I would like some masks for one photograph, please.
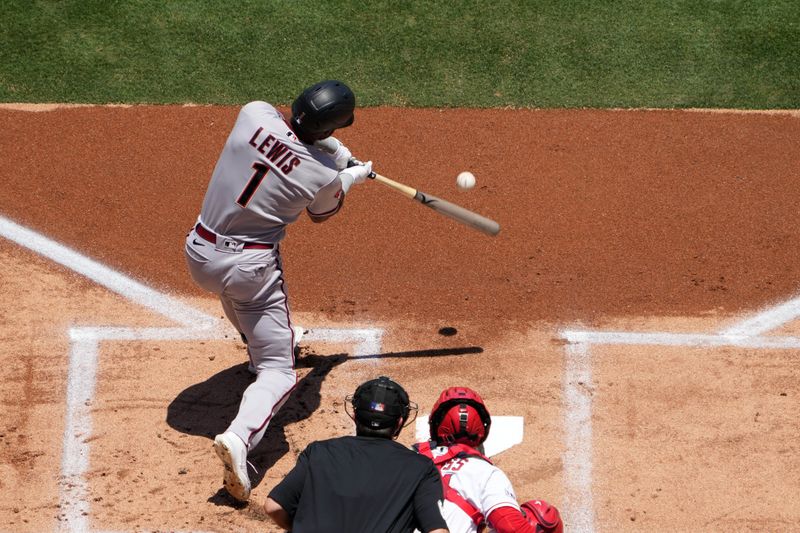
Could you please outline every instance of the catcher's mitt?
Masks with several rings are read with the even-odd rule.
[[[528,522],[536,528],[537,533],[563,533],[563,524],[558,509],[543,500],[530,500],[520,505],[523,513]]]

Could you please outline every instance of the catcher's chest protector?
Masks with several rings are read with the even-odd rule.
[[[453,474],[441,475],[442,466],[456,458],[462,458],[473,457],[478,458],[492,464],[489,459],[476,450],[468,446],[461,444],[455,444],[448,447],[448,451],[441,455],[434,456],[430,441],[419,443],[413,446],[417,452],[430,458],[440,472],[442,479],[445,499],[456,505],[465,512],[476,525],[479,531],[486,521],[481,511],[463,497],[454,489],[450,485],[450,479]]]

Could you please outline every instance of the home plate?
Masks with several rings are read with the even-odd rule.
[[[484,454],[489,457],[496,455],[522,442],[524,430],[524,417],[518,416],[491,416],[491,426],[488,438],[483,444]],[[416,441],[425,441],[429,439],[429,435],[428,416],[418,416],[416,423]]]

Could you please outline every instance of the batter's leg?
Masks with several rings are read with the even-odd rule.
[[[224,295],[220,295],[219,298],[223,308],[224,314],[240,335],[244,335],[243,333],[234,309],[234,305],[232,301]]]
[[[266,259],[263,265],[253,261],[241,266],[231,277],[232,282],[225,295],[231,302],[237,321],[248,340],[248,350],[252,366],[257,374],[257,379],[245,392],[237,415],[229,429],[238,435],[252,450],[260,441],[270,420],[285,401],[296,382],[296,375],[294,371],[294,342],[295,333],[290,320],[288,302],[279,258],[276,254],[271,261]]]
[[[233,304],[227,297],[221,295],[219,296],[225,315],[238,332],[242,342],[246,345],[248,344],[248,340],[240,325],[234,309]],[[251,359],[250,361],[248,370],[254,374],[256,373],[255,369]],[[249,355],[249,348],[248,350],[248,357]]]
[[[185,249],[185,254],[188,267],[193,280],[201,287],[218,295],[226,317],[240,335],[243,343],[247,344],[247,339],[240,326],[233,307],[233,302],[223,294],[225,289],[223,280],[227,279],[231,268],[236,268],[235,259],[231,254],[221,254],[192,230],[187,237]],[[255,372],[251,362],[251,372]]]
[[[244,442],[248,443],[248,450],[252,450],[259,444],[270,422],[274,416],[285,403],[296,384],[296,372],[291,369],[264,369],[258,373],[256,379],[245,391],[236,417],[231,424],[228,430],[239,436]]]
[[[242,304],[235,302],[237,317],[248,340],[248,350],[252,366],[258,378],[246,390],[241,402],[239,412],[229,428],[242,438],[248,445],[249,449],[253,449],[261,439],[269,422],[285,400],[296,381],[296,375],[294,371],[294,330],[289,324],[285,296],[280,290],[270,295],[267,301],[272,304],[261,310],[253,301]]]

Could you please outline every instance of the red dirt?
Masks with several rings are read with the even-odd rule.
[[[349,196],[342,214],[319,226],[304,218],[289,230],[283,250],[292,309],[307,321],[338,324],[376,324],[387,328],[386,353],[469,346],[482,347],[481,356],[383,360],[380,370],[398,378],[427,410],[440,389],[456,380],[480,390],[497,414],[526,414],[526,442],[499,459],[522,498],[543,497],[559,504],[562,497],[561,379],[563,351],[551,340],[561,326],[639,323],[662,329],[660,319],[691,320],[710,327],[793,296],[800,290],[800,233],[797,222],[800,119],[796,114],[750,114],[674,111],[523,110],[418,110],[379,108],[359,110],[355,124],[339,136],[359,158],[372,159],[380,173],[498,220],[502,233],[492,239],[451,221],[375,183],[360,185]],[[192,284],[183,263],[182,242],[199,209],[210,173],[237,112],[237,107],[68,107],[39,113],[0,108],[1,214],[150,285],[221,313],[215,303]],[[601,530],[664,530],[672,527],[669,498],[702,504],[709,520],[697,529],[715,531],[730,525],[726,512],[739,493],[725,493],[727,476],[743,479],[756,495],[777,484],[784,492],[800,492],[784,450],[796,449],[797,431],[771,425],[766,438],[738,440],[731,426],[708,427],[717,419],[746,409],[779,419],[798,407],[797,367],[779,354],[757,352],[758,368],[748,386],[735,385],[743,349],[723,353],[729,364],[708,362],[702,371],[739,389],[728,401],[719,400],[719,392],[698,392],[677,369],[687,366],[683,355],[668,357],[655,367],[666,397],[645,399],[635,384],[639,370],[605,365],[598,370],[598,386],[609,403],[598,406],[596,511]],[[258,519],[208,498],[218,489],[220,468],[205,436],[164,425],[164,409],[189,388],[238,363],[243,353],[232,345],[180,347],[139,343],[132,364],[110,363],[119,346],[102,353],[98,390],[97,437],[90,482],[98,494],[91,519],[95,529],[214,529],[266,527]],[[0,521],[20,531],[55,527],[60,434],[53,430],[47,443],[8,444],[30,414],[24,439],[39,441],[49,416],[63,417],[63,374],[42,367],[41,356],[57,357],[57,371],[64,372],[67,345],[38,346],[43,334],[58,338],[70,322],[89,315],[122,322],[126,314],[105,313],[105,296],[97,293],[89,310],[74,310],[87,291],[104,292],[0,239],[3,290],[0,334],[9,348],[4,355],[0,473],[35,474],[38,500],[0,506]],[[744,458],[732,472],[721,462],[694,466],[710,468],[719,498],[681,494],[686,465],[702,446],[705,431],[719,432],[719,439],[736,457],[763,452],[763,440],[780,442],[751,475]],[[297,450],[309,440],[350,431],[347,423],[319,406],[281,429]],[[647,472],[648,443],[658,447],[663,434],[636,431],[637,424],[662,408],[682,455],[660,457],[666,467]],[[326,405],[378,369],[348,364],[350,374],[327,367],[316,382]],[[800,524],[800,504],[768,497],[764,513],[773,517],[766,530],[789,530]],[[695,393],[706,424],[682,436],[672,425],[688,413],[670,406]],[[199,463],[180,481],[187,494],[173,495],[175,450]],[[262,498],[292,463],[288,447],[255,493]],[[144,395],[121,427],[110,405]],[[473,171],[479,184],[469,193],[458,192],[454,180],[461,170]],[[154,424],[161,429],[143,449],[129,444],[135,427],[145,432]],[[642,452],[617,468],[605,454],[640,448]],[[619,406],[631,431],[607,435]],[[773,398],[775,372],[782,375],[784,397]],[[61,305],[41,304],[61,293],[75,296]],[[451,339],[436,334],[445,325],[458,329]],[[182,354],[199,350],[200,369]],[[118,461],[145,464],[126,473]],[[610,392],[601,385],[610,380],[624,386]],[[332,352],[312,346],[323,362]],[[39,326],[20,335],[19,323]]]

